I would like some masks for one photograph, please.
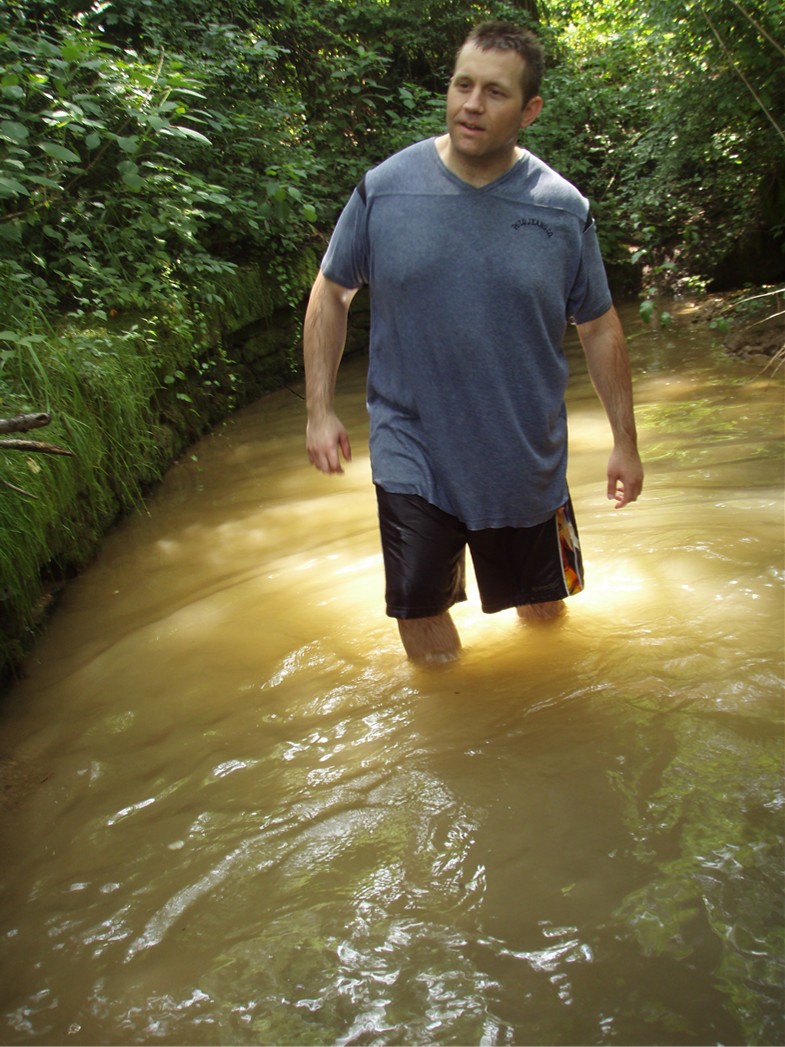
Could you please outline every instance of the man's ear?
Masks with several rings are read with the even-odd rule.
[[[537,95],[530,99],[524,107],[522,111],[520,127],[523,129],[531,125],[538,118],[543,106],[543,100],[541,96]]]

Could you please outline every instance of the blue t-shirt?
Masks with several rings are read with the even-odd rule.
[[[532,526],[547,519],[566,501],[567,425],[564,397],[569,373],[562,346],[567,323],[592,321],[611,308],[611,298],[588,202],[571,184],[527,151],[499,180],[478,189],[462,181],[443,164],[433,138],[402,150],[368,173],[343,210],[322,263],[324,276],[349,289],[368,284],[371,298],[371,331],[367,396],[373,481],[392,493],[414,493],[462,520],[470,529]]]

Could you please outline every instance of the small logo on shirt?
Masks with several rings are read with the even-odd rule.
[[[543,230],[550,239],[554,234],[554,230],[538,218],[522,218],[512,224],[512,228],[516,230],[526,226],[535,226]]]

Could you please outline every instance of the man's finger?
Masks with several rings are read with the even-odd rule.
[[[352,459],[352,454],[350,442],[348,435],[344,431],[339,438],[340,446],[342,452],[345,460],[349,463]]]

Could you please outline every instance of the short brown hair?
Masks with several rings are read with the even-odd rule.
[[[505,21],[486,21],[476,26],[467,37],[462,46],[473,45],[483,50],[515,50],[524,60],[522,83],[525,103],[538,94],[544,72],[545,58],[543,46],[534,32]]]

